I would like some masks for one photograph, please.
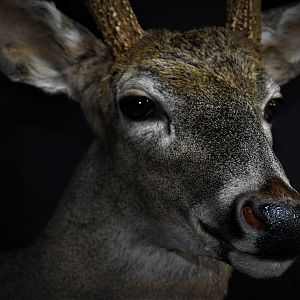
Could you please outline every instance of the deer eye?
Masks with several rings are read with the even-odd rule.
[[[154,108],[155,106],[152,100],[147,97],[143,96],[127,96],[129,97],[122,98],[120,101],[120,108],[123,114],[129,119],[137,121],[142,120],[148,117],[154,113]]]
[[[268,122],[272,122],[274,117],[282,103],[282,96],[279,92],[279,94],[274,96],[267,104],[264,111],[264,117]]]

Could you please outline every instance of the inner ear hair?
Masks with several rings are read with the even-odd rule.
[[[262,37],[262,48],[266,69],[273,79],[280,84],[283,84],[300,74],[300,3],[296,4],[294,3],[268,11],[263,14]]]
[[[101,67],[105,71],[112,60],[105,45],[82,26],[61,13],[57,9],[54,4],[46,1],[12,1],[2,0],[0,6],[0,71],[13,80],[27,83],[38,87],[50,93],[64,93],[74,98],[81,87],[85,86],[86,70],[83,71],[80,65],[85,61],[85,66],[96,65],[95,60],[99,60],[99,66],[98,75],[102,73]],[[94,60],[91,64],[86,63],[89,60]],[[88,76],[92,77],[93,70]]]

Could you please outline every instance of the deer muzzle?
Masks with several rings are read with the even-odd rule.
[[[282,259],[287,259],[300,255],[300,197],[297,193],[280,181],[274,181],[266,186],[256,194],[245,195],[239,200],[238,213],[239,222],[242,230],[246,238],[251,239],[255,241],[255,251],[260,257]]]
[[[300,253],[300,195],[285,183],[278,179],[270,181],[258,191],[245,193],[236,197],[236,201],[232,208],[235,210],[235,220],[231,236],[225,243],[229,244],[226,261],[242,272],[257,278],[268,278],[280,276],[293,262]]]

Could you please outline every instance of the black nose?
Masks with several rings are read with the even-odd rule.
[[[300,254],[300,202],[295,200],[268,201],[267,203],[258,198],[246,202],[242,209],[243,217],[246,222],[249,226],[258,236],[256,240],[256,245],[259,250],[259,255],[282,258],[293,257]]]

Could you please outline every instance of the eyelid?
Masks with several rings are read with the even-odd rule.
[[[145,97],[149,99],[153,102],[155,106],[155,110],[162,116],[163,116],[167,119],[169,123],[171,123],[170,119],[169,112],[160,101],[155,98],[150,96],[149,94],[144,91],[139,89],[132,88],[125,91],[125,92],[121,94],[118,100],[119,103],[121,101],[119,100],[129,97]]]
[[[270,100],[273,99],[283,98],[283,96],[281,92],[279,91],[278,91],[274,94],[273,95]]]
[[[130,90],[126,90],[120,97],[120,99],[127,97],[134,96],[139,96],[146,97],[152,100],[153,100],[152,97],[151,97],[145,92],[141,90],[137,89],[128,89]]]
[[[122,98],[129,97],[140,97],[138,96],[146,97],[152,100],[156,106],[158,110],[162,112],[167,118],[169,121],[170,119],[172,109],[172,105],[174,106],[170,100],[170,103],[163,98],[165,98],[159,90],[160,89],[155,89],[154,87],[150,87],[145,90],[145,87],[136,83],[135,84],[131,84],[131,86],[128,86],[119,91],[119,92],[116,99],[118,103]]]
[[[138,89],[136,89],[132,88],[134,89],[130,89],[126,90],[122,95],[121,93],[119,100],[118,98],[118,102],[120,102],[120,100],[128,97],[145,97],[149,99],[154,103],[156,107],[164,111],[165,111],[163,107],[160,103],[160,102],[156,100],[156,99],[152,97],[147,93],[145,91]]]

